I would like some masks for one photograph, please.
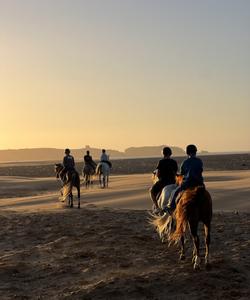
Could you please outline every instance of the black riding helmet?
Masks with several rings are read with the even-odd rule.
[[[65,154],[70,154],[70,149],[66,148],[65,150]]]
[[[197,150],[197,147],[195,145],[191,144],[186,147],[186,151],[187,155],[196,154]]]
[[[172,151],[170,147],[164,147],[163,150],[163,155],[166,156],[171,156],[172,155]]]

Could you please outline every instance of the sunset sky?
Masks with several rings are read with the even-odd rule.
[[[166,144],[184,148],[188,143],[195,143],[200,150],[217,151],[250,151],[250,0],[78,0],[0,0],[0,95],[1,107],[0,130],[0,149],[29,148],[39,147],[80,148],[86,145],[122,150],[131,146],[159,145]]]

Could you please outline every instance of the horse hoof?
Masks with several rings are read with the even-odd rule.
[[[194,264],[193,266],[194,270],[199,270],[200,268],[200,264],[201,260],[199,256],[198,258],[197,254],[195,257]]]
[[[211,270],[211,264],[210,263],[206,263],[205,265],[205,269],[208,271]]]
[[[80,209],[80,206],[78,206],[78,209]]]
[[[193,268],[195,271],[199,271],[200,269],[200,265],[196,264],[194,264]]]
[[[180,261],[186,260],[185,259],[185,255],[180,255],[180,259],[179,257]]]

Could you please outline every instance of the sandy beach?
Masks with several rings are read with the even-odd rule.
[[[53,178],[18,177],[0,176],[0,222],[1,226],[0,239],[1,250],[0,263],[0,289],[1,299],[227,299],[248,299],[250,294],[250,261],[249,257],[250,235],[250,170],[244,171],[209,171],[204,173],[206,185],[213,198],[214,214],[212,223],[211,262],[211,270],[205,270],[203,263],[200,271],[196,272],[192,270],[191,259],[192,244],[189,238],[186,242],[187,248],[187,258],[183,263],[178,260],[178,247],[161,243],[155,231],[148,223],[148,211],[151,207],[148,192],[151,182],[151,174],[123,175],[111,176],[109,189],[102,189],[96,184],[90,189],[81,188],[81,210],[64,208],[58,200],[60,183]],[[200,225],[201,249],[204,254],[203,231]]]
[[[110,185],[108,189],[100,189],[96,180],[93,187],[87,190],[83,186],[81,190],[81,202],[83,207],[90,205],[98,207],[103,207],[147,210],[151,208],[148,191],[152,183],[151,174],[137,174],[133,175],[123,175],[111,176],[110,181]],[[58,202],[60,183],[54,177],[44,178],[22,177],[0,176],[0,209],[5,209],[28,211],[44,209],[53,209],[58,208]],[[250,170],[242,171],[208,171],[204,173],[205,183],[213,198],[213,205],[214,211],[235,211],[250,212]]]

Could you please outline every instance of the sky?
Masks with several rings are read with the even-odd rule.
[[[250,151],[250,1],[245,0],[64,0],[0,0],[0,100],[1,107],[0,130],[0,149],[37,148],[35,147],[80,148],[87,146],[121,150],[131,146],[162,145],[178,146],[183,148],[190,143],[196,144],[199,150],[216,151]]]

